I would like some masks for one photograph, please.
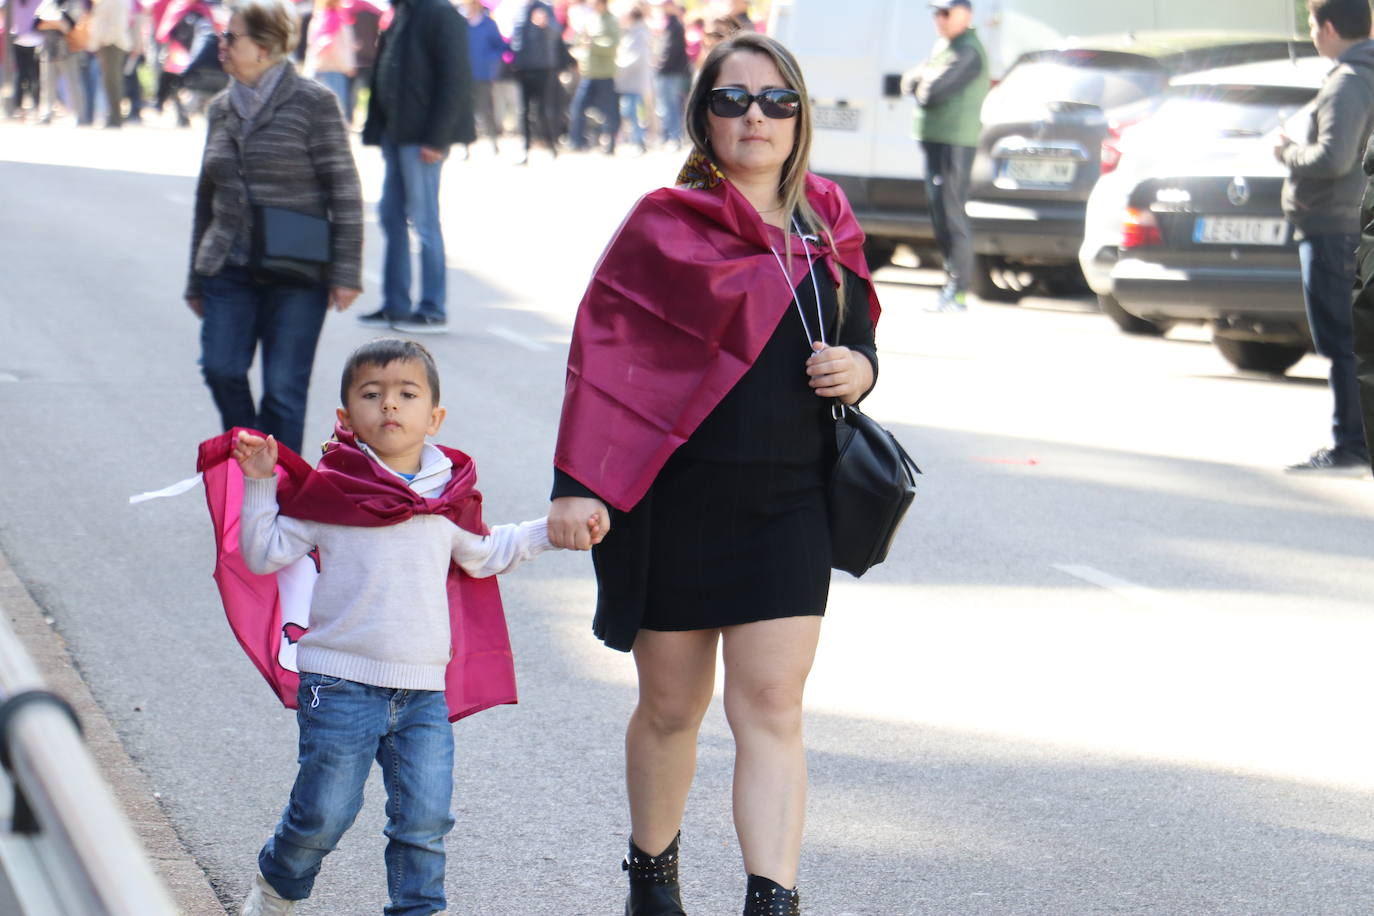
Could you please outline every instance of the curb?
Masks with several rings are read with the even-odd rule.
[[[47,688],[63,696],[75,709],[81,721],[88,748],[98,768],[143,845],[149,861],[166,886],[183,916],[225,916],[226,911],[211,887],[208,877],[181,843],[146,778],[129,757],[107,717],[72,664],[64,639],[55,631],[10,566],[4,554],[0,552],[0,608],[41,673]]]

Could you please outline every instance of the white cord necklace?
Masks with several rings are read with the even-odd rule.
[[[818,283],[815,276],[813,261],[805,239],[794,217],[792,224],[796,233],[802,240],[803,249],[808,263],[808,270],[815,292],[819,339],[823,346],[828,346],[825,336],[823,315]],[[795,306],[802,323],[807,343],[809,357],[813,343],[817,338],[812,336],[808,321],[795,289],[792,285],[790,277],[777,250],[769,246],[792,294]]]

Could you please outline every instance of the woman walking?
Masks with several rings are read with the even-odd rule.
[[[201,319],[201,366],[226,430],[239,425],[270,433],[294,451],[301,450],[307,391],[317,342],[328,306],[346,310],[361,291],[362,206],[359,182],[338,101],[325,86],[299,76],[288,57],[297,40],[299,22],[294,6],[285,0],[239,0],[232,5],[229,29],[220,36],[221,60],[232,79],[229,88],[214,98],[207,111],[209,128],[197,190],[191,249],[191,267],[184,295],[190,309]],[[253,256],[255,233],[261,233],[253,204],[266,204],[329,220],[332,238],[323,282],[296,286],[261,270]],[[263,391],[260,404],[255,404],[247,373],[261,344]]]
[[[609,532],[593,553],[599,588],[594,631],[612,648],[634,652],[640,696],[626,732],[626,774],[630,822],[628,916],[671,916],[684,913],[678,886],[679,829],[695,768],[698,729],[712,696],[717,647],[723,648],[726,712],[736,745],[732,810],[747,877],[746,916],[800,913],[797,883],[807,778],[801,727],[803,691],[817,645],[828,593],[830,552],[824,482],[833,456],[832,398],[855,404],[873,387],[877,363],[873,335],[878,309],[862,254],[862,234],[838,187],[807,172],[812,127],[807,91],[794,57],[775,40],[743,32],[714,48],[688,101],[687,128],[695,149],[675,188],[652,192],[638,203],[603,256],[578,313],[557,448],[550,540],[562,546],[586,546],[586,518],[598,512]]]

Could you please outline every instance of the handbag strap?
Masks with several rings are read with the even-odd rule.
[[[819,286],[815,276],[814,263],[809,248],[795,217],[792,221],[793,228],[802,240],[803,250],[807,259],[808,271],[815,293],[819,338],[822,344],[828,346],[826,338]],[[811,328],[802,305],[778,251],[769,246],[792,294],[797,311],[802,323],[808,350],[817,338],[812,336]]]
[[[815,275],[814,262],[806,242],[807,238],[802,232],[795,218],[791,221],[794,229],[802,241],[803,249],[808,265],[808,271],[815,295],[819,339],[824,346],[829,346],[825,333],[825,325],[818,282]],[[808,347],[817,339],[812,336],[810,326],[796,290],[792,285],[790,277],[777,250],[769,246],[771,251],[791,290],[797,312],[801,320]],[[839,398],[832,398],[831,403],[831,418],[837,421],[843,419],[847,410],[857,409],[844,404]]]

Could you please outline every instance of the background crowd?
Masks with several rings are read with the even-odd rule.
[[[586,150],[589,127],[605,152],[615,152],[618,140],[641,152],[654,145],[683,146],[681,107],[697,67],[716,43],[765,17],[767,3],[727,0],[453,0],[468,21],[475,112],[482,144],[498,151],[501,136],[523,137],[524,148]],[[64,119],[81,126],[120,127],[152,116],[185,127],[227,83],[214,37],[227,26],[228,8],[217,0],[0,0],[0,20],[7,24],[9,39],[0,50],[7,78],[0,96],[6,117],[44,125]],[[380,32],[390,25],[395,11],[386,0],[307,0],[299,4],[303,36],[293,54],[300,72],[323,83],[338,97],[347,122],[358,129]]]

